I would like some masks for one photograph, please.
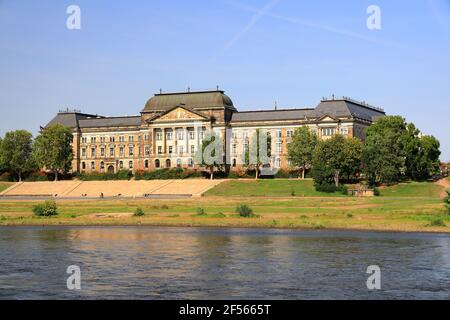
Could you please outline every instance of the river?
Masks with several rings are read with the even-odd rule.
[[[450,236],[442,234],[420,234],[330,231],[325,230],[313,231],[258,229],[175,228],[157,227],[0,227],[0,299],[450,299]],[[366,285],[367,269],[371,265],[378,265],[381,271],[381,290],[369,290]],[[67,285],[67,268],[72,265],[79,266],[81,273],[81,290],[68,290]]]

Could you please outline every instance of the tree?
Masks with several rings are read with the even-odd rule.
[[[426,179],[438,171],[440,151],[440,144],[438,140],[430,136],[425,136],[421,137],[420,131],[411,123],[406,123],[405,119],[399,116],[388,116],[380,119],[373,125],[367,129],[366,138],[363,151],[363,162],[364,172],[371,184],[398,182],[401,178],[408,178],[415,180]]]
[[[334,183],[337,188],[338,186],[342,175],[346,174],[350,176],[359,172],[361,161],[362,142],[355,138],[346,138],[341,135],[336,135],[326,141],[320,141],[314,154],[312,163],[313,169],[313,175],[316,186],[324,183],[329,184]]]
[[[270,159],[271,155],[271,136],[265,132],[261,131],[261,129],[256,129],[254,134],[250,142],[245,151],[244,158],[244,163],[246,167],[255,169],[255,179],[259,179],[259,170],[261,166],[269,164]]]
[[[64,174],[70,171],[73,157],[73,153],[71,144],[73,139],[73,136],[70,128],[59,124],[55,124],[43,129],[40,134],[36,139],[34,145],[34,155],[37,162],[41,168],[46,168],[55,174],[55,181],[57,181],[60,173]]]
[[[369,127],[366,132],[366,139],[364,145],[362,156],[363,164],[363,171],[371,184],[382,183],[391,183],[399,181],[400,177],[406,174],[406,146],[409,134],[407,132],[407,125],[404,119],[399,116],[388,116],[379,119],[376,123]]]
[[[303,126],[297,129],[296,129],[291,142],[288,146],[288,157],[292,165],[296,166],[301,168],[302,172],[302,179],[306,178],[305,177],[305,171],[311,167],[313,157],[318,141],[316,134],[311,131],[308,126]]]
[[[211,132],[207,132],[205,137],[202,142],[201,149],[197,153],[195,157],[196,163],[208,169],[210,174],[210,179],[213,180],[214,178],[214,169],[222,170],[224,165],[224,159],[223,144],[221,139],[212,131]]]
[[[15,131],[7,132],[0,145],[0,167],[14,175],[17,176],[19,182],[21,182],[24,174],[35,170],[36,168],[32,152],[32,134],[24,130],[17,130]]]

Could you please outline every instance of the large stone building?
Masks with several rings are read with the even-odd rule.
[[[222,90],[211,91],[166,93],[156,94],[147,101],[139,116],[107,117],[83,113],[76,111],[61,111],[48,125],[58,123],[71,127],[74,135],[73,147],[74,153],[73,172],[116,172],[121,169],[138,170],[148,170],[171,167],[198,168],[194,156],[199,147],[206,132],[212,130],[223,140],[228,161],[232,168],[238,168],[242,163],[243,155],[256,129],[260,128],[267,131],[271,136],[272,146],[271,165],[275,168],[287,168],[289,164],[287,158],[287,148],[295,129],[301,126],[308,126],[323,140],[337,133],[350,137],[364,139],[365,129],[378,117],[386,115],[383,110],[345,97],[337,99],[324,99],[314,108],[249,111],[238,111],[234,106],[231,99]]]

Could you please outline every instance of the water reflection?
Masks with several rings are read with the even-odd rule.
[[[49,298],[72,298],[95,299],[103,298],[168,299],[220,299],[235,298],[254,299],[397,298],[450,298],[450,237],[445,235],[394,234],[315,231],[216,229],[124,227],[75,227],[29,228],[0,228],[0,298],[38,299]],[[378,264],[382,269],[382,291],[369,292],[365,286],[367,265]],[[82,271],[82,290],[73,292],[66,289],[66,267],[74,264],[80,266]]]

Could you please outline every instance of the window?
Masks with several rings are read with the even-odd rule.
[[[232,133],[232,137],[233,139],[237,139],[238,138],[238,134],[237,131],[233,130]]]
[[[162,154],[162,146],[158,146],[158,154]]]
[[[191,154],[195,153],[195,147],[196,146],[192,145],[191,144],[190,149]]]
[[[171,132],[167,132],[166,135],[166,140],[172,140],[173,137],[173,133]]]
[[[169,146],[169,150],[168,148],[169,154],[172,154],[173,150],[173,146]]]
[[[149,162],[150,161],[146,160],[144,162],[144,168],[147,169],[149,168]]]
[[[115,148],[114,147],[110,147],[110,156],[113,157],[114,157],[115,153]]]
[[[322,128],[322,136],[331,136],[335,134],[335,128]]]
[[[156,139],[157,141],[161,141],[162,139],[162,132],[157,132],[156,135]]]
[[[105,148],[101,148],[100,151],[102,157],[106,156],[105,155]]]
[[[129,161],[129,169],[133,169],[133,161]]]
[[[294,133],[294,131],[292,130],[287,130],[287,137],[293,137]]]
[[[106,137],[100,137],[100,141],[101,143],[105,143],[106,141]]]
[[[179,146],[179,154],[183,154],[184,150],[183,146]]]
[[[86,168],[86,163],[84,162],[82,162],[82,170],[85,170]]]
[[[243,136],[241,136],[245,139],[248,138],[248,130],[244,130],[243,132]]]
[[[110,136],[109,141],[111,142],[115,142],[115,137],[114,136]]]
[[[282,150],[282,143],[278,142],[277,144],[276,142],[276,152],[279,154],[281,154]]]
[[[236,159],[233,159],[232,162],[232,166],[235,167],[236,167],[237,162]]]
[[[91,157],[95,157],[95,148],[91,148]]]
[[[182,162],[181,159],[177,159],[177,167],[181,167]]]
[[[183,140],[184,138],[184,134],[183,130],[178,130],[177,133],[177,139],[179,140]]]
[[[133,156],[134,154],[134,147],[130,146],[129,149],[129,156]]]
[[[91,162],[91,170],[95,170],[95,162]]]
[[[340,130],[340,134],[343,135],[348,135],[349,131],[347,127],[341,127]]]
[[[134,142],[134,136],[129,136],[129,142]]]
[[[104,162],[102,161],[100,164],[100,169],[103,170],[104,170],[105,166]]]
[[[123,136],[119,136],[119,142],[125,142],[125,137]]]
[[[282,159],[278,158],[276,160],[276,165],[275,166],[276,168],[280,168],[281,166],[281,160]]]
[[[149,146],[145,146],[145,155],[148,155],[146,156],[150,155],[150,147]]]
[[[82,148],[82,157],[86,157],[86,148]]]
[[[232,154],[235,155],[237,154],[237,144],[233,144],[232,147]]]
[[[87,143],[87,137],[82,137],[81,141],[82,139],[82,143]]]
[[[188,167],[193,167],[194,163],[192,158],[189,158],[188,161]]]
[[[166,162],[166,167],[169,168],[171,167],[171,163],[170,159],[167,159]]]
[[[246,143],[244,144],[243,145],[243,154],[245,154],[246,153],[248,148],[248,144]]]
[[[119,152],[120,156],[124,156],[124,147],[120,147]]]
[[[91,143],[96,143],[96,137],[91,137],[91,140],[90,138]]]
[[[199,132],[199,139],[202,140],[204,139],[205,132],[204,129],[201,129]]]
[[[119,164],[119,168],[122,169],[123,169],[124,165],[123,167],[123,161],[120,161]]]
[[[282,131],[281,130],[277,130],[276,133],[276,138],[281,138],[282,136]]]
[[[144,141],[148,141],[149,139],[149,134],[145,134],[144,137]]]
[[[195,131],[191,130],[193,131],[189,131],[189,138],[190,140],[194,140],[195,138]]]
[[[161,160],[157,159],[155,161],[155,168],[160,168],[160,161]]]

